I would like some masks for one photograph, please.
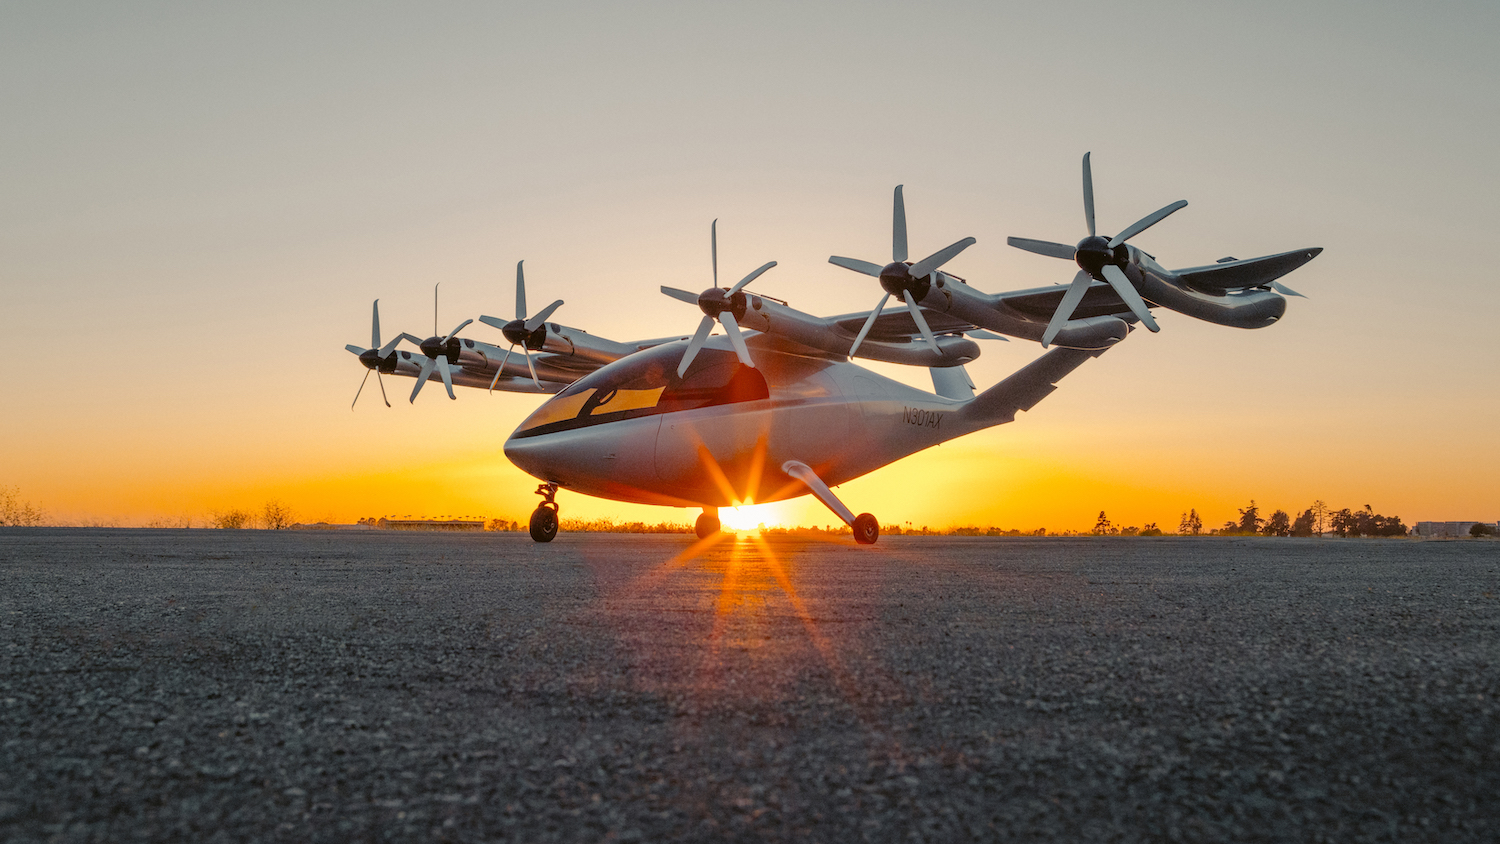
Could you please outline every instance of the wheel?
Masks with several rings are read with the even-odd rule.
[[[869,545],[875,543],[879,535],[879,525],[873,514],[863,513],[856,517],[852,526],[853,535],[857,543]]]
[[[704,513],[697,518],[695,525],[695,533],[699,539],[705,539],[719,532],[721,528],[721,523],[716,514]]]
[[[543,543],[552,541],[558,533],[559,523],[557,512],[549,507],[541,506],[534,510],[530,518],[529,527],[530,536],[535,542]]]

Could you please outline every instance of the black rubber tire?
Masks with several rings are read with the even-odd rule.
[[[531,515],[529,525],[530,536],[535,542],[544,543],[552,541],[558,533],[559,523],[557,512],[551,508],[543,506],[536,509]]]
[[[869,513],[863,513],[856,517],[852,526],[853,536],[858,544],[869,545],[874,544],[879,536],[879,524],[873,515]]]
[[[720,532],[722,524],[719,518],[715,515],[707,513],[703,513],[697,519],[695,523],[695,534],[700,539],[706,539],[711,536]]]

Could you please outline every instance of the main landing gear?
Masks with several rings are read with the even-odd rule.
[[[860,544],[874,544],[879,536],[879,525],[873,514],[863,513],[856,517],[831,491],[827,486],[809,466],[794,459],[783,464],[782,469],[789,476],[801,482],[826,506],[851,528],[855,541]]]
[[[695,523],[695,534],[700,540],[705,539],[719,532],[722,526],[716,507],[705,507],[702,514],[698,517]]]
[[[558,533],[559,525],[558,506],[555,501],[555,496],[559,488],[556,483],[543,483],[537,488],[536,493],[544,498],[531,515],[529,525],[530,536],[535,542],[543,543],[552,541]]]

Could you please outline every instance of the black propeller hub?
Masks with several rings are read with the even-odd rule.
[[[378,349],[368,349],[360,353],[359,358],[360,362],[369,369],[385,373],[394,373],[396,366],[398,353],[394,351],[385,357],[380,357]]]
[[[721,314],[727,311],[733,315],[737,321],[743,319],[746,310],[747,296],[743,291],[737,291],[731,296],[725,288],[709,288],[701,293],[698,298],[698,305],[704,314],[715,319]]]
[[[449,338],[445,341],[444,337],[434,336],[421,341],[419,347],[425,356],[435,359],[441,356],[447,357],[450,363],[456,364],[460,355],[458,338]]]
[[[527,331],[524,320],[518,319],[509,322],[502,329],[502,334],[509,343],[521,345],[532,351],[539,351],[543,349],[547,331],[546,323],[541,324],[533,331]]]
[[[1075,260],[1079,267],[1096,279],[1103,280],[1102,270],[1108,263],[1123,267],[1128,259],[1128,248],[1123,244],[1111,250],[1109,244],[1109,239],[1101,236],[1091,236],[1079,242],[1075,250]]]
[[[915,300],[920,302],[927,294],[931,285],[930,277],[914,278],[910,272],[910,264],[903,262],[893,262],[882,268],[879,279],[882,288],[888,293],[904,301],[904,291],[911,291]]]

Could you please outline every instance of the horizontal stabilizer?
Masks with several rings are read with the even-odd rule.
[[[1266,286],[1310,261],[1321,252],[1322,248],[1310,248],[1257,258],[1232,261],[1205,266],[1172,271],[1189,285],[1207,291],[1220,292]]]

